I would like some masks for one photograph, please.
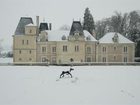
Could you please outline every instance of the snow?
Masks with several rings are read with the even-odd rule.
[[[0,63],[12,63],[13,62],[13,58],[0,58]]]
[[[97,41],[88,31],[84,30],[84,33],[85,37],[90,37],[91,39],[91,41]]]
[[[48,40],[51,41],[65,41],[61,39],[63,38],[62,37],[65,35],[67,39],[68,39],[68,38],[70,31],[68,30],[49,30],[45,31],[48,33]],[[85,36],[86,37],[90,36],[91,37],[91,41],[98,41],[87,31],[85,30],[83,31]]]
[[[111,32],[106,34],[98,41],[101,43],[114,43],[112,39],[114,37],[115,33],[116,32]],[[135,43],[126,38],[122,35],[118,33],[116,34],[118,34],[119,42],[120,43]]]
[[[140,98],[140,66],[77,66],[73,67],[75,70],[71,72],[73,76],[73,78],[66,77],[61,79],[58,79],[60,75],[63,70],[69,70],[70,66],[0,66],[0,105],[139,105],[140,103],[139,96]]]
[[[65,34],[66,38],[67,38],[69,34],[69,31],[57,30],[50,30],[45,32],[49,33],[48,34],[48,40],[51,41],[62,41],[62,36],[64,36]]]
[[[25,25],[27,26],[36,26],[34,24],[30,23],[30,24]]]

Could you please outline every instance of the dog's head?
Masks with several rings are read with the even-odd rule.
[[[74,70],[74,68],[70,68],[70,71]]]

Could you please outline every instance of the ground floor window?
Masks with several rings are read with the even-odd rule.
[[[32,58],[29,58],[29,61],[32,61]]]
[[[124,57],[124,62],[127,62],[127,57]]]
[[[91,62],[91,58],[89,57],[87,57],[87,62]]]
[[[102,60],[102,62],[106,62],[106,57],[103,57]]]
[[[116,56],[114,56],[114,61],[116,61]]]
[[[42,57],[42,62],[47,62],[49,60],[45,57]]]
[[[55,64],[56,62],[56,57],[52,57],[52,63]]]
[[[22,58],[19,58],[19,61],[22,61]]]

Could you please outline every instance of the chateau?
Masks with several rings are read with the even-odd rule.
[[[37,16],[36,19],[36,26],[33,22],[32,18],[28,17],[21,17],[21,18],[18,24],[15,32],[13,36],[13,55],[14,53],[13,61],[16,63],[22,63],[33,62],[31,63],[40,62],[44,62],[52,64],[68,64],[72,62],[78,63],[85,62],[134,62],[135,46],[134,42],[131,41],[120,34],[115,32],[106,33],[101,39],[97,41],[88,31],[84,30],[83,29],[81,24],[80,21],[73,21],[70,31],[58,30],[52,30],[52,24],[50,23],[44,23],[46,22],[39,23],[39,16]]]

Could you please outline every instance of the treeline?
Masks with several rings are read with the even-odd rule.
[[[96,36],[96,39],[99,39],[108,32],[118,32],[126,37],[132,41],[135,42],[136,46],[135,56],[138,57],[140,57],[140,11],[133,11],[129,13],[125,13],[123,14],[119,12],[116,11],[113,16],[97,21],[98,22],[94,22],[94,20],[89,10],[89,8],[87,8],[85,9],[83,25],[84,29],[85,29],[95,36]]]

